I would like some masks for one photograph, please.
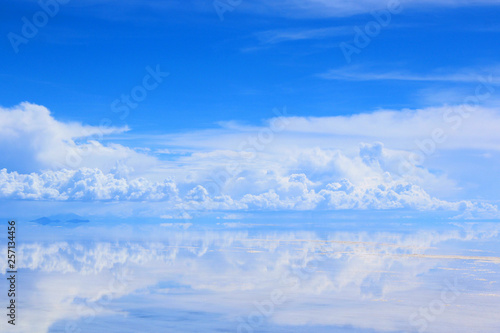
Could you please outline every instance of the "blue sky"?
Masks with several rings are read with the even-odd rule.
[[[338,44],[353,41],[356,26],[363,28],[374,19],[369,12],[372,7],[384,9],[385,3],[374,1],[366,5],[366,10],[350,10],[348,2],[328,11],[311,1],[312,9],[301,16],[297,7],[284,2],[258,11],[252,3],[244,1],[232,11],[224,12],[224,21],[220,20],[211,2],[170,2],[165,6],[152,1],[140,2],[108,2],[80,1],[61,5],[60,11],[26,44],[19,45],[19,53],[15,53],[7,37],[1,42],[2,80],[5,84],[1,92],[2,105],[11,106],[26,101],[47,106],[59,120],[74,120],[96,125],[105,116],[110,115],[110,104],[122,94],[130,91],[145,75],[145,67],[158,65],[170,74],[169,78],[132,112],[125,122],[137,133],[175,131],[183,129],[212,127],[215,121],[236,120],[257,124],[269,117],[271,108],[286,105],[295,116],[328,116],[366,112],[381,108],[414,108],[437,103],[452,103],[454,95],[474,88],[475,82],[396,80],[326,80],[319,75],[332,70],[360,71],[374,73],[400,72],[406,76],[452,75],[464,72],[486,72],[497,65],[499,25],[497,5],[455,6],[403,3],[401,13],[391,16],[391,21],[348,65]],[[2,15],[2,33],[20,33],[23,24],[21,17],[31,18],[40,8],[35,1],[6,1]]]

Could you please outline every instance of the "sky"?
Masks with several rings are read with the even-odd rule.
[[[219,210],[223,211],[377,209],[450,210],[450,217],[498,218],[498,180],[491,176],[498,172],[498,83],[497,3],[489,1],[429,2],[372,0],[354,4],[348,1],[280,1],[270,4],[263,2],[162,2],[152,1],[8,2],[3,13],[2,68],[1,121],[3,200],[65,202],[71,211],[82,201],[121,201],[130,208],[129,215],[168,216],[172,210]],[[143,200],[152,206],[149,212],[137,212],[132,202]],[[159,202],[166,208],[160,211],[153,207]]]
[[[362,29],[375,19],[370,11],[387,9],[386,1],[364,1],[355,6],[349,1],[276,1],[272,6],[260,1],[243,1],[231,11],[224,12],[221,21],[211,1],[170,1],[166,4],[156,1],[86,1],[62,3],[57,13],[28,43],[14,44],[7,37],[1,40],[2,80],[5,84],[0,96],[4,107],[10,107],[26,101],[47,107],[60,120],[97,124],[105,117],[111,118],[117,126],[127,124],[137,133],[159,133],[213,127],[214,122],[236,120],[251,124],[258,124],[272,116],[271,109],[287,105],[292,114],[299,116],[332,116],[368,112],[381,108],[399,109],[431,106],[447,103],[461,103],[477,84],[477,75],[497,74],[498,34],[497,7],[493,1],[432,1],[426,2],[402,1],[399,9],[359,53],[352,54],[350,63],[344,56],[339,44],[354,42],[356,26]],[[136,107],[126,120],[122,120],[111,110],[111,103],[123,94],[128,94],[147,75],[146,66],[157,67],[171,74]],[[34,1],[6,1],[2,13],[2,31],[5,36],[12,32],[22,37],[23,16],[30,20],[41,7]],[[339,76],[328,76],[329,71],[338,72]],[[457,79],[461,75],[467,76],[468,80]]]
[[[98,332],[118,327],[123,331],[149,330],[244,332],[323,332],[445,332],[452,325],[458,331],[498,332],[498,317],[498,225],[500,218],[500,122],[499,1],[493,0],[300,0],[194,0],[190,1],[128,0],[4,0],[0,12],[0,214],[4,220],[16,219],[21,224],[20,267],[28,297],[22,300],[19,332]],[[266,315],[262,323],[250,322],[256,302],[270,301],[282,274],[307,268],[309,263],[319,264],[303,275],[282,310]],[[119,291],[104,285],[124,271],[132,278]],[[460,293],[448,285],[457,279],[463,284]],[[434,315],[431,319],[418,311],[427,307]],[[442,294],[454,295],[453,301],[442,300]],[[448,311],[432,309],[444,302]],[[7,271],[6,261],[1,262],[2,275]],[[481,323],[469,321],[480,316]]]

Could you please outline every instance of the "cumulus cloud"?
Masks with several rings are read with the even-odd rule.
[[[187,215],[182,211],[207,210],[233,211],[256,210],[280,210],[411,209],[421,211],[443,210],[457,212],[463,217],[499,216],[495,204],[475,202],[462,194],[454,199],[440,197],[460,192],[460,184],[446,174],[449,161],[429,169],[426,162],[439,150],[475,149],[495,154],[500,146],[500,115],[495,109],[461,106],[396,111],[390,110],[355,115],[317,118],[281,116],[270,120],[263,126],[243,126],[236,123],[226,123],[219,129],[149,137],[158,150],[167,149],[173,158],[162,160],[115,143],[104,145],[91,139],[93,135],[109,135],[126,129],[108,128],[102,132],[100,128],[73,123],[63,123],[54,119],[46,108],[26,103],[11,109],[0,109],[4,116],[0,122],[2,147],[0,179],[0,198],[7,200],[97,201],[141,201],[164,202],[162,210],[156,210],[157,216],[172,217]],[[68,151],[82,152],[80,166],[73,168],[63,168]],[[16,151],[21,158],[7,158]],[[22,166],[16,169],[15,162]]]
[[[152,182],[143,178],[138,178],[130,180],[118,177],[115,173],[104,173],[98,169],[81,168],[77,170],[48,171],[44,173],[20,174],[16,172],[9,173],[6,169],[0,170],[0,198],[5,199],[44,200],[72,200],[93,201],[112,200],[117,201],[121,200],[140,201],[146,200],[153,201],[163,200],[161,201],[175,200],[178,192],[176,185],[169,179],[162,182]]]
[[[373,209],[377,210],[384,209],[414,209],[420,211],[444,210],[453,211],[463,211],[464,216],[473,217],[474,213],[481,212],[483,216],[498,217],[498,207],[487,203],[476,203],[468,201],[450,202],[431,197],[426,191],[416,185],[400,181],[394,181],[383,184],[367,183],[355,185],[345,178],[337,182],[330,183],[316,191],[308,188],[304,182],[296,182],[296,188],[300,189],[300,193],[288,193],[280,196],[274,189],[258,195],[247,194],[241,200],[247,207],[255,209],[313,210],[318,209],[336,210],[357,209],[362,210]]]
[[[312,183],[305,174],[293,174],[284,178],[273,179],[277,186],[264,192],[256,192],[254,188],[247,188],[247,193],[242,196],[217,193],[210,193],[203,185],[198,185],[184,193],[180,192],[176,183],[172,179],[161,182],[153,182],[143,178],[130,179],[122,178],[112,173],[105,174],[98,169],[85,169],[50,171],[40,174],[20,174],[16,172],[9,173],[6,169],[0,170],[0,199],[9,200],[91,201],[164,201],[163,211],[176,213],[166,213],[160,216],[165,219],[182,218],[190,218],[189,211],[200,211],[215,210],[219,211],[290,210],[361,210],[412,209],[420,211],[429,211],[442,210],[460,212],[462,217],[471,218],[478,216],[485,217],[498,217],[498,210],[495,205],[468,201],[448,202],[431,196],[419,186],[400,180],[388,180],[382,183],[372,179],[356,184],[351,183],[347,178],[326,184]]]
[[[264,192],[278,184],[266,180],[273,179],[272,175],[286,177],[294,173],[305,173],[311,181],[326,184],[332,180],[346,178],[355,184],[369,178],[384,178],[385,173],[421,187],[431,194],[437,196],[452,196],[458,193],[461,197],[465,192],[463,184],[482,184],[486,186],[500,185],[494,178],[486,184],[481,174],[495,172],[491,168],[493,160],[484,165],[484,160],[476,157],[477,165],[484,169],[482,173],[461,171],[465,161],[464,155],[472,156],[471,151],[477,150],[477,156],[487,151],[495,160],[499,159],[500,136],[498,130],[500,126],[500,114],[497,108],[475,105],[473,96],[469,104],[432,107],[420,109],[382,110],[345,116],[323,117],[287,117],[273,118],[264,126],[239,126],[231,122],[216,130],[188,132],[178,135],[165,135],[151,139],[173,151],[187,148],[193,153],[181,155],[164,169],[181,178],[189,179],[200,184],[207,178],[214,178],[214,182],[222,184],[225,192],[245,191],[248,187],[257,188]],[[184,165],[190,165],[196,172],[186,174],[181,171]],[[275,122],[283,125],[281,131],[271,131]],[[459,174],[459,178],[453,179],[448,176],[449,171]],[[486,88],[480,88],[480,95],[489,92]],[[471,196],[482,195],[479,191]]]
[[[156,159],[118,144],[103,145],[100,141],[107,135],[127,132],[127,127],[119,128],[110,126],[104,122],[98,126],[83,125],[75,122],[61,122],[55,119],[47,108],[29,103],[22,103],[12,108],[0,108],[0,165],[9,169],[24,172],[31,172],[43,169],[51,169],[89,167],[96,167],[108,171],[115,166],[118,161],[125,161],[131,168],[141,169],[145,167],[154,165]]]

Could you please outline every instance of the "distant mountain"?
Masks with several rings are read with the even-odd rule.
[[[87,223],[91,221],[76,214],[71,213],[69,214],[60,214],[54,215],[47,217],[42,217],[31,221],[29,222],[33,222],[44,225],[59,223],[67,223],[76,224]]]

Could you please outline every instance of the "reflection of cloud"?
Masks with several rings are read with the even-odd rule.
[[[164,311],[206,311],[208,305],[212,313],[234,320],[239,315],[244,316],[254,310],[254,302],[265,302],[274,289],[281,289],[288,299],[261,325],[348,325],[379,330],[409,330],[408,316],[434,298],[441,282],[455,276],[467,286],[468,292],[437,319],[434,327],[436,332],[446,332],[445,327],[481,327],[481,331],[488,332],[488,327],[499,327],[495,309],[500,305],[498,297],[484,296],[500,292],[492,278],[498,271],[499,258],[494,253],[491,257],[470,255],[463,248],[486,242],[498,234],[498,227],[489,225],[466,225],[460,228],[453,226],[444,231],[396,232],[343,232],[327,234],[320,238],[313,232],[260,232],[251,236],[244,232],[180,230],[174,228],[161,231],[141,229],[145,240],[156,234],[161,235],[162,242],[73,242],[20,244],[20,270],[28,290],[23,291],[27,298],[23,308],[22,329],[27,332],[43,332],[56,322],[77,320],[83,317],[95,322],[134,311],[135,304],[146,303],[157,309],[160,319]],[[478,301],[490,305],[490,310],[483,311],[485,325],[467,322],[467,311],[477,311]],[[443,245],[451,243],[463,245],[446,249]],[[6,263],[2,263],[2,272],[6,272]]]
[[[163,223],[159,225],[163,227],[181,228],[185,230],[192,226],[192,223]]]

